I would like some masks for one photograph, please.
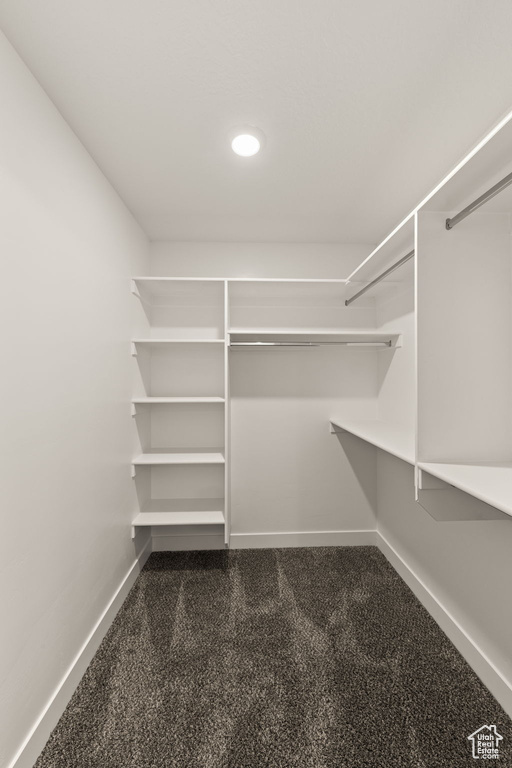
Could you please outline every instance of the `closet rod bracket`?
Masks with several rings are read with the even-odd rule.
[[[331,421],[329,423],[329,430],[330,434],[347,434],[347,430],[342,428],[336,424]]]

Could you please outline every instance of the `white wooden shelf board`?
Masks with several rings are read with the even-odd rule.
[[[140,513],[131,524],[136,527],[146,526],[165,526],[188,525],[224,525],[224,514],[220,512],[172,512],[150,513]]]
[[[347,282],[347,278],[227,278],[227,283],[241,283],[254,284],[258,283],[267,284],[304,284],[313,284],[337,284],[342,285]]]
[[[225,398],[221,397],[142,397],[140,398],[134,398],[132,401],[133,404],[193,404],[221,404],[225,402]]]
[[[136,457],[132,462],[134,466],[169,465],[196,464],[225,464],[225,458],[221,449],[183,449],[177,450],[173,449],[157,448],[146,452]]]
[[[168,283],[223,283],[226,278],[222,277],[168,277],[148,276],[131,277],[135,283],[149,283],[154,284],[159,283],[163,284]]]
[[[391,342],[391,346],[396,346],[402,334],[398,333],[383,332],[371,329],[357,330],[350,330],[310,328],[295,329],[277,328],[232,328],[228,330],[232,342],[254,341],[339,341],[353,344],[364,343],[384,343]]]
[[[378,420],[354,421],[343,419],[330,419],[334,428],[347,432],[408,463],[414,465],[415,461],[415,438],[414,431],[404,426]]]
[[[208,344],[212,343],[221,344],[225,344],[224,339],[198,339],[194,338],[166,339],[155,339],[132,339],[133,344],[155,345],[176,344]]]
[[[200,499],[151,499],[144,504],[141,512],[137,515],[132,524],[134,526],[164,526],[187,525],[224,525],[224,499],[198,498]]]
[[[512,516],[512,462],[472,464],[438,463],[418,462],[418,468],[491,506],[507,514]]]

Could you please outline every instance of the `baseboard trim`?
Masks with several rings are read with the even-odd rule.
[[[508,681],[480,647],[472,639],[465,629],[427,586],[383,535],[378,531],[377,538],[377,545],[386,558],[412,591],[488,689],[510,717],[512,717],[512,684]]]
[[[375,545],[377,534],[376,530],[357,530],[353,531],[326,531],[257,533],[231,534],[230,539],[230,548],[235,549],[270,548],[280,548],[324,546],[356,546]]]
[[[95,653],[151,552],[151,539],[149,538],[146,544],[132,565],[70,666],[41,714],[13,759],[9,764],[7,768],[32,768],[45,745],[52,731],[58,722]]]

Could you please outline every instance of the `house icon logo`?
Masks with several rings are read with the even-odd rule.
[[[472,755],[474,759],[484,759],[486,760],[499,759],[499,743],[503,738],[497,731],[496,725],[484,725],[467,737],[472,743]]]

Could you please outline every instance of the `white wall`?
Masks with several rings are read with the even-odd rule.
[[[131,273],[146,271],[147,242],[145,235],[4,37],[0,35],[0,97],[3,109],[0,124],[0,188],[2,273],[0,307],[3,333],[1,390],[2,416],[0,601],[3,610],[0,662],[0,766],[8,765],[51,697],[63,676],[136,559],[129,526],[135,503],[130,470],[133,437],[130,410],[132,364],[129,341],[132,331]]]
[[[512,527],[509,520],[437,522],[414,500],[414,468],[380,450],[378,458],[378,529],[406,564],[489,661],[487,666],[476,653],[471,660],[477,670],[508,712],[512,714],[512,616],[508,594],[511,573]],[[492,675],[492,664],[501,677],[508,681],[508,686],[497,684]]]
[[[347,278],[350,273],[372,250],[372,245],[329,243],[287,243],[155,242],[151,245],[151,274],[155,276],[208,277],[227,277],[308,278]]]

